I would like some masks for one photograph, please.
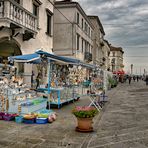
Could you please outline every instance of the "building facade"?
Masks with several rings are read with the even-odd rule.
[[[111,48],[109,42],[107,40],[103,40],[103,44],[104,44],[102,48],[103,48],[103,59],[102,57],[103,61],[103,65],[102,68],[105,70],[110,71],[110,54]]]
[[[41,47],[44,51],[51,52],[52,52],[53,46],[53,9],[54,1],[52,0],[4,0],[0,1],[0,63],[8,63],[8,57],[11,56],[21,55],[34,53],[37,49],[41,49]],[[32,71],[34,69],[35,76],[38,74],[41,69],[42,68],[38,69],[37,66],[29,64],[14,63],[14,64],[17,68],[17,73],[18,75],[23,74],[24,76],[24,82],[28,84],[30,84]]]
[[[54,1],[52,0],[7,0],[3,1],[0,1],[0,56],[2,60],[7,60],[7,57],[17,55],[34,53],[34,51],[40,48],[42,48],[46,51],[48,52],[52,52],[53,44],[53,5]]]
[[[92,49],[93,64],[94,64],[102,68],[103,66],[103,61],[104,63],[103,58],[104,54],[103,47],[104,44],[103,43],[105,33],[102,25],[98,16],[88,16],[88,17],[93,25],[94,26],[93,41],[93,51]]]
[[[115,47],[111,46],[110,59],[110,68],[112,72],[119,71],[123,69],[124,68],[123,61],[123,56],[124,52],[122,48],[120,47]]]
[[[79,4],[80,3],[74,2],[73,2],[70,0],[63,0],[65,1],[55,2],[54,17],[54,33],[53,46],[54,46],[53,50],[55,54],[65,56],[73,57],[79,59],[88,63],[92,61],[92,56],[93,42],[92,38],[93,34],[93,26],[85,13]]]

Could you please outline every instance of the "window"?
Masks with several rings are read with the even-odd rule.
[[[53,15],[51,11],[47,9],[46,8],[47,14],[47,32],[46,33],[51,36],[52,30],[52,15]]]
[[[115,64],[115,59],[114,57],[111,61],[112,64]]]
[[[37,6],[34,2],[33,5],[33,14],[38,17],[38,15],[39,11],[38,13],[39,6]]]
[[[82,23],[81,21],[82,25],[82,31],[84,26],[83,25],[84,21],[82,17]]]
[[[91,52],[91,47],[89,43],[88,44],[88,50],[90,54]]]
[[[80,36],[81,35],[77,34],[77,50],[79,50],[79,42]]]
[[[88,35],[90,38],[90,26],[88,29]]]
[[[79,24],[79,13],[77,13],[77,24]]]
[[[85,52],[88,52],[88,43],[89,42],[85,41]]]
[[[20,0],[13,0],[16,2],[20,4]]]
[[[37,24],[39,28],[39,7],[42,3],[38,0],[33,0],[33,14],[38,17]]]
[[[93,31],[91,29],[90,34],[91,39],[93,39]]]
[[[82,53],[84,49],[84,44],[83,46],[84,42],[83,37],[82,39],[82,44],[81,42],[82,48]]]
[[[90,53],[92,53],[92,46],[90,44]]]
[[[85,31],[87,34],[88,27],[87,23],[85,21]]]
[[[115,57],[115,52],[113,52],[113,57]]]

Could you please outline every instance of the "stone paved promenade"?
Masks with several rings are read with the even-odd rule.
[[[76,105],[88,105],[89,103],[88,98],[83,98],[79,101],[74,104],[70,104],[64,107],[59,110],[55,110],[58,114],[58,118],[55,122],[51,124],[41,125],[33,124],[35,125],[17,124],[13,122],[0,121],[0,148],[10,147],[13,148],[148,148],[148,88],[143,81],[138,82],[132,82],[131,86],[128,83],[120,84],[115,88],[108,92],[109,102],[105,106],[101,112],[101,113],[96,116],[94,122],[94,132],[90,133],[83,133],[75,132],[76,121],[75,117],[71,113],[71,109]]]

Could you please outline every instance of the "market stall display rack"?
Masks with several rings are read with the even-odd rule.
[[[9,111],[11,112],[15,112],[13,111],[17,112],[18,108],[17,110],[18,107],[17,106],[21,105],[21,114],[24,114],[34,112],[38,110],[40,110],[47,107],[46,106],[47,99],[44,98],[39,96],[35,91],[23,91],[23,90],[19,93],[14,95],[10,102],[11,104]]]
[[[42,109],[45,109],[46,108],[47,100],[47,99],[40,97],[39,98],[35,98],[32,100],[28,102],[24,102],[26,103],[30,103],[32,105],[28,106],[22,106],[21,113],[24,114],[30,113],[38,111]],[[23,104],[24,103],[20,104],[23,105]]]
[[[83,86],[87,89],[88,89],[89,84],[87,84],[87,88],[85,85],[81,85],[84,80],[85,80],[87,74],[87,79],[89,75],[89,72],[97,66],[89,64],[88,63],[84,63],[78,59],[74,59],[66,57],[59,56],[48,53],[42,50],[37,50],[35,53],[26,55],[9,57],[9,60],[15,61],[17,62],[35,64],[39,64],[38,70],[37,81],[35,82],[38,82],[36,88],[38,88],[41,84],[38,83],[42,83],[48,88],[39,88],[38,91],[42,91],[45,92],[48,98],[48,102],[50,103],[50,106],[55,105],[59,108],[63,105],[68,103],[73,102],[78,99],[81,95],[86,94],[86,91],[84,91]],[[43,77],[42,72],[43,68],[45,69],[47,76],[47,81],[45,82],[42,81]],[[89,69],[87,70],[83,70],[85,69]]]
[[[64,104],[68,104],[72,102],[77,101],[81,93],[77,91],[80,91],[80,87],[82,90],[82,87],[78,86],[70,86],[72,87],[68,87],[54,88],[50,88],[50,106],[53,107],[61,108]],[[47,93],[48,89],[46,88],[40,88],[37,90],[43,92]]]
[[[1,81],[0,86],[0,91],[1,97],[0,102],[1,108],[0,106],[0,111],[11,113],[15,113],[24,114],[29,113],[40,110],[41,109],[46,108],[47,101],[48,100],[44,98],[39,96],[35,91],[30,91],[26,85],[18,86],[17,87],[12,83],[1,83],[4,81]]]

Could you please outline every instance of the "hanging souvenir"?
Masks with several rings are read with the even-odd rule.
[[[19,103],[18,108],[18,114],[22,113],[21,112],[21,105]]]
[[[7,97],[6,102],[6,112],[8,112],[9,108],[9,101]]]

